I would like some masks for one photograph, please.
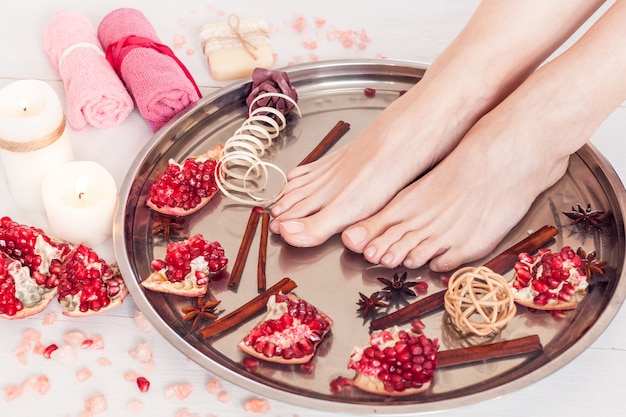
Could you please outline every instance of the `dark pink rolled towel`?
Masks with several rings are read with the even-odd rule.
[[[113,11],[104,17],[98,28],[98,37],[114,67],[130,92],[139,111],[155,132],[176,115],[199,100],[201,95],[193,79],[185,67],[174,55],[168,47],[162,45],[153,27],[144,15],[139,10],[128,8],[121,8]]]
[[[89,124],[97,128],[105,128],[120,125],[134,109],[132,98],[106,58],[94,27],[88,17],[78,12],[70,11],[60,11],[51,18],[45,27],[43,37],[44,52],[52,66],[57,70],[63,81],[66,93],[66,111],[69,124],[74,130],[81,130]]]

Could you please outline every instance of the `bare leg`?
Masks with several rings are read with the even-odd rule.
[[[295,246],[315,246],[354,223],[367,218],[380,210],[405,186],[437,163],[454,148],[474,123],[512,91],[593,13],[602,1],[577,0],[566,2],[551,0],[514,1],[510,0],[485,0],[453,43],[439,57],[416,86],[389,106],[358,138],[338,151],[308,165],[294,169],[290,174],[284,196],[272,207],[273,220],[269,228],[275,233],[280,233],[285,241]]]
[[[623,24],[626,14],[626,2],[622,1],[612,6],[579,42],[562,55],[535,72],[511,95],[476,124],[452,153],[424,177],[401,192],[380,212],[344,231],[342,238],[347,247],[362,254],[371,262],[391,267],[402,265],[408,268],[420,267],[430,260],[431,269],[440,271],[451,270],[462,263],[487,255],[502,238],[523,216],[537,195],[559,179],[566,170],[569,156],[584,144],[603,120],[626,99],[626,29]]]

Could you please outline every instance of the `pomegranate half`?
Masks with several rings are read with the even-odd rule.
[[[215,170],[223,148],[222,144],[201,155],[187,158],[180,164],[174,160],[170,160],[165,170],[159,174],[151,186],[146,205],[153,210],[166,215],[177,216],[184,216],[194,213],[206,205],[219,190],[215,178]]]
[[[583,261],[570,246],[565,246],[558,252],[554,253],[549,249],[540,249],[535,256],[525,253],[519,254],[519,260],[514,267],[515,274],[511,282],[513,292],[515,300],[518,304],[531,308],[541,310],[565,310],[574,309],[584,296],[588,285],[588,280],[583,268]]]
[[[357,371],[353,380],[353,386],[370,393],[391,396],[406,396],[416,394],[427,390],[431,384],[437,363],[437,352],[439,347],[437,339],[431,340],[422,333],[417,333],[411,330],[402,330],[396,327],[390,329],[378,330],[371,333],[369,342],[364,347],[355,347],[348,362],[348,368]]]
[[[207,291],[210,274],[221,271],[226,267],[228,260],[222,247],[219,242],[207,242],[200,233],[182,241],[169,242],[164,259],[156,259],[151,262],[153,272],[140,284],[145,288],[150,290],[191,297],[203,296]]]
[[[257,325],[251,329],[238,345],[239,349],[251,356],[265,361],[286,364],[303,364],[309,362],[314,356],[318,346],[330,330],[333,323],[332,319],[305,300],[291,293],[287,294],[280,293],[270,297],[267,303],[267,311],[265,315]]]

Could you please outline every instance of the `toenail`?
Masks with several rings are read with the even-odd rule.
[[[367,234],[367,228],[360,226],[355,226],[344,231],[344,236],[348,238],[354,245],[358,245],[366,238]],[[371,250],[375,251],[375,248],[367,248]],[[364,252],[365,256],[367,254]]]
[[[370,246],[364,249],[366,250],[363,251],[363,255],[367,258],[369,259],[373,257],[376,253],[376,248],[372,246]]]
[[[273,216],[276,217],[283,213],[285,211],[279,206],[273,206],[270,211]]]
[[[384,264],[390,265],[393,263],[394,259],[394,255],[390,253],[386,253],[381,259],[381,263]]]
[[[303,223],[299,221],[287,221],[280,223],[282,229],[288,233],[290,234],[294,234],[302,232],[305,228]]]

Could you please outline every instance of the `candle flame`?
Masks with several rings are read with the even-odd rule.
[[[76,192],[80,201],[85,195],[85,194],[89,180],[88,176],[84,175],[81,175],[78,179],[76,183]]]

